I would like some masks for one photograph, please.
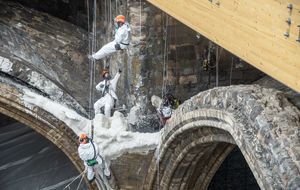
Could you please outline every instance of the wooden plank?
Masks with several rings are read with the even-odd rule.
[[[298,37],[300,28],[296,26],[300,24],[300,0],[250,0],[213,0],[213,3],[207,0],[148,0],[148,1],[183,23],[205,36],[209,39],[256,67],[271,76],[297,91],[300,92],[300,43],[295,41]],[[289,3],[293,3],[293,10],[289,11],[287,7]],[[292,22],[290,26],[286,23],[287,18],[291,18]],[[283,35],[288,30],[291,36],[287,38]],[[216,2],[220,3],[218,6]]]

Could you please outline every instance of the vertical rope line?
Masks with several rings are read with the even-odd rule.
[[[107,20],[106,15],[107,15],[106,10],[106,5],[107,7],[106,3],[107,5],[106,1],[108,0],[105,0],[104,3],[104,20],[106,21]]]
[[[86,0],[87,8],[87,12],[88,26],[87,30],[88,32],[88,50],[90,56],[91,54],[91,43],[90,36],[91,38],[90,33],[90,8],[89,1],[91,0]],[[89,59],[89,64],[91,61],[91,59]]]
[[[168,37],[167,39],[168,33],[168,15],[166,15],[166,20],[164,24],[165,24],[164,34],[164,38],[165,42],[164,46],[163,67],[163,78],[162,93],[162,98],[164,93],[164,92],[166,84],[165,84],[166,68],[167,52],[167,41]]]
[[[92,139],[93,139],[94,131],[94,127],[93,122],[94,122],[92,118],[93,112],[92,114],[94,99],[94,87],[95,65],[95,61],[93,58],[90,63],[90,92],[89,109],[89,118],[91,121],[90,134],[89,134]],[[94,8],[93,17],[93,23],[92,34],[93,32],[92,39],[92,45],[91,50],[92,48],[92,53],[95,53],[96,49],[96,35],[97,13],[97,0],[94,0],[93,10]]]
[[[140,41],[141,43],[141,39],[142,33],[141,35],[142,31],[142,4],[141,0],[140,1],[140,21],[139,19],[140,25],[140,32],[139,30],[140,34]]]
[[[217,44],[216,51],[216,87],[218,87],[219,83],[219,58],[220,60],[219,53],[219,47]]]
[[[166,85],[165,80],[166,74],[167,76],[166,69],[166,63],[168,59],[167,52],[168,54],[167,49],[168,31],[168,15],[166,14],[165,13],[166,17],[166,21],[163,20],[163,25],[165,26],[164,31],[164,38],[165,42],[164,46],[163,65],[163,78],[162,93],[162,98],[164,94],[164,92],[166,87],[164,86]],[[158,148],[157,165],[157,189],[159,190],[160,188],[160,147],[162,139],[161,140],[162,136],[160,136],[160,140]],[[161,126],[159,126],[159,131],[161,131]]]
[[[116,10],[115,16],[118,15],[118,9],[117,4],[118,0],[115,0],[115,4]]]
[[[89,117],[90,121],[92,117],[92,99],[93,92],[92,94],[93,89],[92,80],[92,70],[93,60],[91,59],[89,59],[89,64],[90,68],[89,69],[90,73],[89,74],[90,78],[89,85]],[[94,40],[93,32],[91,36],[90,33],[90,18],[89,20],[90,14],[90,10],[89,12],[90,7],[89,0],[87,0],[87,6],[88,24],[88,32],[89,50],[89,54],[90,56],[93,52],[93,38]],[[92,126],[91,127],[89,132],[89,136],[93,135],[92,134]],[[92,27],[92,33],[94,29],[94,28],[93,24]],[[90,124],[92,125],[92,123]]]
[[[76,189],[77,190],[79,190],[79,188],[83,180],[84,175],[82,175],[81,179]]]
[[[112,5],[111,0],[109,2],[109,23],[111,23],[112,19]]]
[[[231,61],[230,75],[230,86],[232,82],[232,77],[233,63],[233,55]]]

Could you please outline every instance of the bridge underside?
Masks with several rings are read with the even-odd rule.
[[[147,0],[151,3],[188,26],[206,37],[254,66],[269,75],[282,82],[300,93],[300,33],[300,3],[296,0],[286,1],[288,0],[254,0],[250,1],[244,0],[237,1],[227,0],[188,0],[190,1],[175,0],[171,1],[167,0]],[[286,8],[292,3],[292,9]],[[286,20],[291,20],[289,25]]]

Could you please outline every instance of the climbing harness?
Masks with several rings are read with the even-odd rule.
[[[104,88],[102,92],[102,97],[104,97],[108,92],[109,94],[109,86],[108,81],[109,83],[108,79],[105,79],[104,81],[105,83],[103,88]]]
[[[87,165],[89,166],[93,166],[99,163],[98,162],[96,159],[97,156],[95,146],[91,138],[90,141],[93,147],[94,152],[94,156],[93,159],[87,160]]]

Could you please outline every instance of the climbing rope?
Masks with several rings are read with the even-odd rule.
[[[94,132],[94,128],[93,119],[92,120],[93,115],[92,110],[93,112],[94,94],[94,89],[95,69],[95,61],[94,59],[90,59],[89,61],[90,69],[90,74],[89,72],[90,77],[90,81],[89,88],[90,88],[89,93],[89,119],[91,120],[89,136],[93,139]],[[89,55],[95,53],[96,49],[96,41],[97,41],[96,37],[96,33],[97,25],[96,27],[97,21],[97,0],[94,0],[93,9],[93,17],[92,32],[92,36],[88,39],[89,41]],[[87,5],[88,25],[88,35],[90,36],[90,21],[89,16],[90,18],[90,13],[89,11],[90,7],[89,0],[87,0]]]
[[[165,44],[164,42],[163,60],[163,82],[161,94],[163,98],[165,91],[166,93],[166,81],[165,81],[168,76],[167,70],[168,52],[167,53],[168,49],[167,46],[168,46],[167,42],[168,38],[168,15],[166,14],[165,13],[166,17],[166,21],[162,24],[165,26],[164,31],[164,37],[163,35],[164,40]],[[157,154],[157,189],[159,190],[160,188],[160,177],[159,173],[160,169],[160,145],[162,140],[162,136],[160,136],[160,139]],[[159,132],[161,129],[161,124],[159,127]]]
[[[233,59],[234,59],[232,55],[231,59],[232,57],[231,62],[230,74],[230,78],[229,82],[230,80],[230,86],[232,82],[232,77],[233,63]]]
[[[79,188],[83,180],[84,176],[83,174],[78,185],[76,189],[77,190],[79,190]]]
[[[89,55],[93,54],[92,53],[91,38],[93,39],[93,36],[90,36],[90,17],[89,19],[90,15],[90,7],[89,0],[86,0],[87,4],[87,11],[88,27],[88,47]],[[90,71],[90,84],[89,89],[90,87],[89,94],[89,119],[91,119],[92,107],[91,109],[92,105],[91,105],[92,103],[92,87],[93,89],[91,82],[92,84],[91,77],[91,69],[93,62],[93,60],[91,59],[89,59]]]
[[[217,46],[216,51],[216,87],[218,87],[219,83],[219,57],[220,59],[219,54],[219,46]]]
[[[68,188],[70,189],[70,185],[76,181],[80,176],[82,176],[81,181],[82,181],[84,175],[83,174],[85,173],[85,169],[84,171],[74,178],[71,182],[66,185],[63,189],[64,190]],[[80,182],[78,186],[79,187],[81,182]]]
[[[219,85],[219,64],[221,56],[223,49],[223,48],[217,45],[216,52],[216,87],[220,86]]]
[[[139,29],[140,36],[140,40],[141,42],[141,38],[142,34],[141,36],[142,30],[142,4],[141,0],[139,1],[140,5],[140,21],[139,19],[140,27],[140,31]]]
[[[167,74],[166,61],[167,63],[167,49],[168,51],[167,47],[168,33],[168,15],[166,15],[166,20],[164,24],[165,25],[164,32],[164,47],[163,64],[163,80],[162,90],[161,92],[163,98],[163,96],[166,91],[166,81],[165,81]]]

